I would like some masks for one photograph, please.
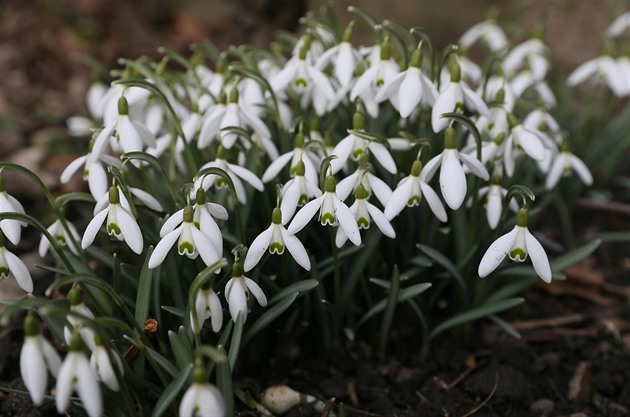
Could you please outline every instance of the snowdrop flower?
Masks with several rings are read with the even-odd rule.
[[[68,127],[69,135],[78,137],[90,134],[90,129],[95,128],[95,121],[102,119],[102,114],[99,114],[100,108],[99,103],[107,91],[106,85],[100,82],[95,82],[91,84],[86,93],[86,103],[90,117],[78,116],[69,117],[66,122]]]
[[[410,175],[400,181],[397,187],[393,192],[385,207],[384,214],[387,219],[391,220],[401,212],[405,206],[411,207],[419,205],[423,194],[431,210],[438,219],[443,222],[447,222],[447,214],[445,209],[437,194],[421,177],[422,164],[419,160],[415,160],[412,165]]]
[[[473,26],[466,31],[459,39],[458,44],[464,50],[469,48],[479,40],[483,40],[487,45],[491,51],[500,54],[507,48],[508,43],[506,35],[498,25],[494,19],[489,19]]]
[[[113,350],[109,350],[104,346],[103,346],[99,336],[95,334],[95,345],[90,358],[90,366],[99,381],[103,382],[107,387],[113,391],[119,391],[120,387],[115,368],[117,368],[119,373],[123,374],[123,363],[118,353]],[[115,359],[113,364],[110,358],[110,355]]]
[[[513,93],[516,97],[520,97],[524,94],[526,90],[530,90],[537,95],[540,102],[548,108],[552,108],[556,106],[557,102],[555,95],[551,89],[544,80],[537,79],[534,73],[529,70],[524,70],[512,78],[509,85]]]
[[[447,204],[451,209],[456,210],[460,207],[465,198],[467,189],[467,184],[464,170],[461,164],[464,163],[470,170],[475,175],[485,180],[489,180],[489,174],[482,162],[474,157],[458,151],[455,146],[455,132],[454,128],[450,127],[446,129],[444,136],[445,140],[445,146],[443,152],[430,160],[426,165],[422,173],[421,177],[424,182],[429,182],[440,166],[441,166],[439,181],[442,194]]]
[[[243,275],[243,267],[240,262],[235,261],[232,268],[233,276],[227,283],[225,289],[225,296],[229,306],[229,310],[233,321],[236,322],[240,312],[243,319],[243,324],[247,320],[248,308],[247,302],[250,291],[254,296],[261,307],[267,306],[267,299],[264,293],[258,284],[249,278]]]
[[[369,115],[375,119],[378,115],[378,103],[376,100],[376,96],[380,89],[392,79],[399,72],[397,63],[391,57],[391,44],[385,40],[381,46],[375,49],[379,51],[380,59],[377,59],[368,69],[364,70],[357,80],[350,92],[349,98],[353,102],[360,96]]]
[[[267,183],[276,178],[284,166],[290,162],[290,170],[291,176],[293,176],[299,162],[303,162],[305,170],[304,174],[310,182],[314,183],[318,181],[317,157],[314,153],[309,151],[304,146],[304,133],[300,132],[295,135],[293,150],[281,155],[276,159],[271,162],[261,177],[263,183]]]
[[[571,87],[589,80],[594,83],[605,83],[612,92],[618,97],[624,96],[625,85],[630,77],[630,72],[621,70],[616,60],[606,53],[598,58],[589,60],[580,65],[571,73],[567,79],[567,84]]]
[[[507,255],[512,260],[518,262],[524,262],[529,255],[535,270],[539,277],[548,283],[551,282],[552,274],[548,258],[542,246],[534,236],[528,231],[528,209],[522,208],[518,211],[516,227],[511,231],[500,237],[494,242],[490,246],[482,258],[479,265],[478,272],[480,278],[484,278],[496,269]]]
[[[353,76],[361,57],[358,51],[354,48],[350,42],[354,21],[351,21],[348,26],[344,31],[341,43],[325,51],[318,59],[315,66],[322,71],[331,62],[333,66],[333,73],[340,85],[342,89],[349,89]]]
[[[121,150],[125,153],[143,150],[144,146],[151,147],[156,147],[156,140],[153,134],[142,124],[135,120],[132,120],[129,116],[129,105],[127,99],[122,95],[118,100],[118,116],[101,131],[96,140],[98,142],[100,138],[113,138],[112,147]]]
[[[137,254],[142,253],[144,243],[142,234],[136,220],[128,209],[124,208],[121,204],[120,191],[116,186],[111,186],[107,195],[109,204],[96,214],[87,227],[81,243],[82,248],[84,249],[91,245],[102,224],[107,217],[106,226],[108,234],[115,237],[121,241],[125,241],[130,248]]]
[[[389,201],[393,191],[390,188],[384,181],[373,174],[367,169],[358,168],[354,173],[349,175],[340,181],[337,185],[337,195],[343,202],[349,196],[352,191],[356,192],[357,186],[362,185],[368,193],[368,197],[374,194],[379,201],[385,207]],[[364,154],[359,161],[359,167],[360,167],[367,162]]]
[[[565,142],[560,153],[555,158],[552,164],[546,179],[545,184],[546,189],[551,190],[559,181],[561,176],[568,176],[573,171],[575,171],[583,183],[588,186],[592,185],[593,177],[589,170],[582,160],[569,152],[568,146]]]
[[[492,230],[496,229],[501,217],[503,209],[503,200],[507,194],[507,190],[501,186],[501,178],[498,174],[492,177],[492,182],[490,185],[480,188],[478,194],[480,198],[486,197],[486,215],[489,226]],[[510,208],[514,211],[518,211],[518,206],[515,200],[512,198],[509,203]]]
[[[197,334],[200,333],[204,323],[210,317],[212,330],[216,333],[221,329],[223,318],[223,310],[218,296],[212,288],[209,282],[207,284],[202,286],[197,293],[195,299],[196,322],[193,321],[193,317],[191,313],[191,323],[193,331]]]
[[[505,141],[504,158],[504,163],[507,175],[512,176],[514,172],[515,164],[515,155],[516,149],[521,150],[531,158],[537,161],[543,161],[546,155],[545,146],[541,137],[534,131],[523,126],[514,115],[510,113],[507,117],[511,130]]]
[[[617,17],[608,27],[606,31],[607,36],[612,38],[616,38],[622,35],[624,31],[630,28],[630,12],[626,12]]]
[[[5,248],[4,235],[0,232],[0,280],[14,276],[18,285],[25,291],[32,294],[33,288],[33,282],[30,274],[25,264],[14,254]]]
[[[68,297],[70,304],[70,310],[71,314],[68,314],[66,318],[69,324],[64,327],[64,337],[67,344],[70,344],[74,333],[78,331],[84,343],[92,350],[95,348],[95,332],[86,324],[84,319],[93,320],[95,317],[91,310],[83,303],[79,289],[73,288],[69,291]]]
[[[192,384],[187,390],[182,398],[179,408],[179,417],[226,417],[225,403],[221,392],[214,386],[207,382],[203,366],[196,364],[193,369],[192,374]]]
[[[72,392],[76,391],[82,401],[83,406],[89,417],[98,417],[102,415],[102,395],[97,378],[92,369],[89,361],[83,349],[83,344],[79,335],[75,331],[70,342],[68,353],[62,364],[58,374],[56,386],[56,406],[57,410],[60,414],[64,414],[69,404]]]
[[[369,151],[382,166],[389,172],[394,174],[398,171],[394,160],[385,146],[377,141],[364,139],[350,132],[346,137],[339,142],[333,149],[332,154],[336,156],[330,163],[333,175],[339,172],[346,164],[349,158],[359,160],[361,156]],[[356,112],[353,117],[353,130],[360,131],[364,131],[364,114]]]
[[[40,404],[43,400],[48,381],[48,370],[56,378],[62,363],[59,355],[52,345],[44,338],[40,331],[40,327],[38,322],[33,316],[32,312],[29,311],[24,322],[24,331],[25,337],[20,356],[20,367],[21,375],[25,385],[28,390],[34,405]]]
[[[17,213],[25,214],[24,208],[20,202],[12,196],[6,192],[4,184],[4,178],[0,171],[0,213],[14,212]],[[0,222],[0,229],[10,242],[15,245],[19,244],[21,236],[21,227],[25,227],[27,223],[19,220],[9,219],[2,219]]]
[[[58,219],[53,222],[53,224],[46,229],[55,239],[60,246],[67,246],[72,253],[78,256],[78,252],[73,242],[79,242],[81,239],[75,227],[72,223],[66,222],[70,233],[63,227],[62,221]],[[50,243],[46,236],[42,235],[38,249],[38,252],[41,257],[44,257],[50,248]]]
[[[336,193],[336,181],[333,175],[328,175],[325,181],[324,194],[304,205],[296,214],[293,220],[287,229],[289,234],[294,234],[303,229],[315,214],[319,210],[319,219],[322,225],[329,225],[341,227],[351,242],[357,246],[361,245],[361,238],[355,217],[346,204],[340,200]]]
[[[272,222],[270,226],[256,237],[250,246],[243,264],[244,271],[249,271],[258,264],[263,255],[268,249],[271,254],[283,255],[285,247],[297,263],[309,272],[311,266],[309,258],[305,248],[298,238],[293,235],[288,233],[282,222],[282,213],[280,208],[277,207],[272,210]]]
[[[160,231],[161,240],[156,246],[148,262],[148,267],[151,269],[155,268],[162,263],[173,245],[177,242],[177,248],[179,255],[184,255],[191,259],[200,256],[206,265],[211,265],[221,258],[221,253],[218,252],[218,239],[210,238],[195,226],[194,221],[194,211],[192,206],[188,205],[183,209],[175,212],[163,225]]]
[[[382,234],[392,239],[396,237],[395,231],[387,218],[380,209],[367,201],[369,195],[366,188],[360,183],[355,190],[355,202],[349,208],[356,220],[359,229],[369,229],[372,219]],[[335,239],[336,246],[340,248],[344,245],[348,238],[343,229],[338,227]]]
[[[206,235],[214,243],[219,254],[223,254],[223,240],[221,231],[214,218],[224,221],[228,219],[228,213],[226,209],[219,204],[210,202],[206,200],[206,193],[203,188],[199,188],[196,193],[196,201],[193,207],[194,214],[193,217],[193,224]]]
[[[90,140],[88,153],[75,159],[65,168],[60,177],[60,182],[64,184],[68,183],[73,175],[83,165],[83,179],[88,181],[89,190],[93,197],[97,200],[107,193],[109,180],[108,180],[105,165],[111,165],[120,168],[122,164],[120,160],[105,153],[108,145],[108,137],[104,136],[96,135],[96,138]]]
[[[246,204],[247,200],[247,195],[245,189],[241,180],[247,182],[257,190],[262,192],[264,189],[264,185],[260,179],[252,172],[242,166],[229,163],[225,160],[225,150],[221,145],[217,151],[217,155],[215,160],[205,164],[201,168],[201,170],[212,167],[216,167],[225,171],[232,181],[234,185],[238,201],[242,204]],[[195,182],[195,188],[203,187],[206,190],[215,184],[217,188],[222,188],[227,185],[225,180],[218,175],[210,174],[197,179]]]
[[[421,102],[429,106],[434,104],[438,95],[437,89],[433,83],[423,72],[421,68],[422,62],[422,51],[419,46],[412,54],[409,66],[406,70],[396,75],[383,85],[377,93],[375,98],[376,102],[380,102],[390,99],[392,103],[399,111],[401,118],[408,118]]]
[[[282,215],[282,224],[286,224],[293,216],[297,208],[302,206],[311,199],[320,197],[322,193],[318,186],[315,182],[311,182],[306,176],[306,165],[301,159],[296,165],[293,178],[286,182],[282,188],[282,196],[280,208]]]
[[[514,47],[505,57],[503,61],[503,66],[505,74],[509,77],[513,77],[518,71],[524,67],[529,68],[535,80],[539,81],[544,79],[550,67],[550,63],[548,59],[549,51],[546,45],[538,38],[531,38]]]
[[[535,132],[542,137],[546,137],[546,142],[554,142],[559,145],[561,144],[563,139],[562,130],[558,123],[548,111],[542,108],[538,108],[533,110],[527,115],[523,121],[523,126]]]
[[[447,86],[441,90],[432,109],[432,127],[434,132],[438,132],[448,127],[449,123],[448,119],[442,118],[442,114],[447,113],[462,111],[464,106],[476,111],[480,114],[485,116],[489,116],[489,110],[486,104],[481,97],[463,82],[461,80],[461,70],[459,64],[456,59],[450,59],[448,65],[451,79]]]

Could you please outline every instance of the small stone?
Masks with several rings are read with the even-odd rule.
[[[546,416],[551,414],[555,407],[555,403],[551,400],[545,398],[537,400],[530,405],[530,412],[537,416]]]

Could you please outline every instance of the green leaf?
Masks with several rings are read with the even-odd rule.
[[[601,245],[602,241],[601,239],[596,239],[561,256],[551,261],[551,270],[557,272],[561,272],[571,266],[580,262],[589,256]]]
[[[381,325],[378,353],[382,357],[384,356],[387,342],[387,339],[398,301],[398,299],[400,288],[400,276],[398,266],[394,265],[391,282],[389,290],[389,294],[386,301],[385,311]]]
[[[225,401],[226,411],[225,416],[234,416],[234,396],[232,380],[232,374],[231,376],[232,369],[229,361],[217,362],[217,385],[223,395]],[[219,351],[225,354],[225,348],[220,344],[218,347]]]
[[[306,279],[293,284],[285,288],[276,294],[269,300],[269,304],[273,304],[278,301],[290,296],[294,293],[304,293],[308,292],[313,289],[319,284],[317,280],[313,279]]]
[[[398,298],[398,302],[405,301],[414,297],[420,294],[425,291],[433,285],[430,283],[419,283],[406,288],[400,291]],[[383,299],[374,305],[361,319],[356,326],[357,329],[363,324],[370,318],[377,313],[385,309],[387,301],[387,299]]]
[[[178,333],[168,330],[168,336],[173,354],[176,361],[179,369],[183,369],[185,367],[189,364],[193,362],[193,357],[192,348],[190,344],[186,345],[186,343],[183,339]]]
[[[432,330],[429,336],[430,340],[440,333],[446,330],[456,326],[483,318],[511,308],[520,304],[525,300],[522,298],[510,298],[486,304],[457,315],[443,322]]]
[[[162,306],[161,308],[165,311],[166,311],[178,317],[185,317],[185,309],[172,306]]]
[[[230,365],[230,369],[233,369],[237,359],[240,348],[242,337],[244,323],[243,314],[242,312],[239,312],[235,323],[234,330],[232,334],[228,356],[228,361]]]
[[[517,339],[520,339],[521,337],[520,333],[509,323],[506,321],[495,315],[490,315],[489,318],[497,324],[502,329],[508,334],[513,337]]]
[[[298,291],[287,296],[279,301],[265,312],[248,330],[243,339],[243,344],[247,344],[259,331],[263,329],[284,312],[288,309],[290,305],[294,302],[298,295]],[[314,288],[317,285],[317,281],[315,285],[310,288]]]
[[[192,369],[192,363],[190,363],[183,368],[166,388],[156,403],[151,417],[161,417],[171,405],[185,385],[189,381]]]
[[[418,244],[417,247],[423,252],[440,265],[446,269],[462,288],[466,291],[467,287],[464,281],[462,276],[450,259],[449,259],[440,252],[426,245],[422,244]]]
[[[136,297],[135,319],[139,326],[143,326],[148,317],[150,297],[151,293],[151,286],[153,278],[153,271],[148,268],[148,261],[153,251],[153,246],[150,246],[147,251],[145,261],[139,276],[138,283],[138,287]]]

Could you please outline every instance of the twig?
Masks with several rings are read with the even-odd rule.
[[[480,410],[481,408],[487,404],[487,403],[494,395],[498,386],[499,376],[497,371],[495,374],[495,382],[492,390],[486,399],[467,413],[461,416],[462,417],[468,417]]]
[[[359,405],[359,401],[354,383],[351,382],[347,384],[347,388],[350,400],[353,406],[355,406],[355,407]]]
[[[326,401],[326,404],[322,412],[322,413],[321,417],[329,417],[330,413],[331,413],[332,407],[335,401],[335,399],[334,397]]]
[[[584,321],[585,317],[581,314],[571,314],[563,316],[535,320],[519,321],[512,322],[511,324],[515,329],[520,330],[527,330],[534,329],[542,327],[553,327],[560,326],[566,324],[574,323]]]

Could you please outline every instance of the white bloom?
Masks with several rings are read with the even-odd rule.
[[[352,27],[352,22],[345,31],[343,35],[343,40],[339,44],[332,47],[325,51],[317,60],[316,67],[321,70],[325,68],[331,62],[333,66],[333,73],[342,88],[348,89],[361,57],[358,51],[354,48],[350,42]]]
[[[507,47],[508,43],[506,35],[493,19],[489,19],[473,26],[466,31],[459,39],[458,44],[462,49],[467,49],[479,40],[483,40],[487,45],[491,51],[501,54]]]
[[[90,365],[97,378],[113,391],[119,391],[120,385],[114,367],[115,366],[121,375],[123,372],[123,364],[121,359],[117,352],[109,350],[100,344],[96,343],[90,358]],[[110,354],[114,359],[114,364],[111,363]]]
[[[292,177],[297,169],[297,165],[302,161],[305,170],[302,175],[306,175],[307,179],[312,183],[316,183],[318,179],[317,157],[310,148],[304,146],[304,135],[298,132],[295,137],[293,150],[283,154],[271,162],[261,177],[263,183],[267,183],[276,178],[284,166],[290,162],[290,173]]]
[[[505,141],[504,158],[504,163],[507,176],[513,176],[515,165],[515,154],[517,150],[521,150],[531,158],[537,161],[543,161],[546,155],[545,144],[541,136],[534,131],[525,127],[519,123],[515,116],[509,113],[508,118],[511,130]]]
[[[436,133],[448,127],[449,123],[449,119],[441,117],[443,113],[459,112],[463,111],[464,106],[482,115],[489,116],[489,110],[482,98],[462,81],[459,63],[454,60],[450,60],[449,67],[451,79],[447,86],[441,89],[433,107],[431,116],[432,120],[432,128]]]
[[[61,364],[61,359],[56,351],[53,347],[41,334],[39,328],[39,324],[30,313],[25,320],[24,325],[25,337],[20,356],[20,370],[23,381],[31,396],[34,405],[40,404],[43,400],[48,381],[48,370],[53,376],[57,377]]]
[[[139,255],[142,251],[144,242],[142,234],[136,220],[128,209],[124,208],[121,203],[120,192],[117,187],[111,186],[108,194],[106,194],[109,204],[95,215],[88,225],[84,234],[81,244],[82,248],[84,249],[91,245],[102,224],[107,217],[106,226],[108,234],[115,237],[121,241],[125,241],[132,250]]]
[[[372,219],[380,231],[386,236],[392,239],[396,238],[396,234],[388,219],[381,210],[367,201],[369,195],[365,187],[360,183],[355,192],[355,202],[349,208],[356,220],[359,229],[369,229]],[[338,227],[335,240],[336,246],[339,248],[343,246],[348,238],[343,229]]]
[[[627,68],[620,67],[617,61],[607,54],[585,62],[578,67],[571,73],[567,79],[567,84],[572,87],[590,79],[594,83],[605,83],[614,94],[619,97],[623,96],[625,92],[625,86],[630,78],[630,73]]]
[[[240,312],[245,323],[248,313],[248,307],[247,302],[250,291],[253,294],[260,306],[265,307],[267,304],[267,299],[264,293],[258,284],[249,278],[243,275],[243,268],[240,262],[233,263],[233,277],[227,283],[225,289],[225,296],[228,303],[231,316],[235,323]]]
[[[300,207],[312,198],[318,198],[323,194],[315,182],[309,181],[305,175],[306,169],[303,161],[298,161],[293,178],[286,182],[282,189],[282,198],[280,208],[282,212],[282,224],[286,224],[292,217],[297,207]]]
[[[294,234],[303,229],[315,214],[319,211],[319,219],[322,225],[327,224],[343,228],[350,241],[357,246],[361,244],[361,238],[357,224],[353,214],[344,202],[340,200],[336,193],[336,180],[331,174],[326,178],[325,191],[323,195],[309,202],[300,209],[287,229],[289,234]]]
[[[539,99],[548,109],[556,106],[557,100],[553,92],[544,80],[536,78],[536,75],[530,70],[524,70],[512,78],[509,85],[513,93],[516,97],[520,97],[524,95],[525,91],[530,89],[535,93],[536,93]]]
[[[61,366],[57,379],[56,388],[56,402],[57,410],[60,414],[64,414],[69,404],[72,392],[76,391],[82,401],[83,406],[89,417],[97,417],[102,415],[102,395],[97,378],[92,369],[88,359],[83,351],[79,336],[75,334],[70,344],[69,351]]]
[[[205,372],[203,368],[199,370],[195,368],[193,371],[193,382],[182,398],[179,408],[179,417],[226,417],[225,403],[221,392],[214,386],[208,383],[205,379]]]
[[[425,182],[421,178],[422,163],[417,159],[413,164],[409,176],[401,180],[389,199],[385,207],[384,214],[386,218],[391,220],[399,214],[405,206],[411,207],[419,205],[423,194],[431,210],[440,221],[447,222],[447,214],[443,205],[435,191]]]
[[[79,292],[76,290],[71,290],[69,294],[70,304],[70,310],[71,314],[68,314],[66,318],[69,324],[64,327],[64,337],[67,344],[71,343],[74,331],[75,333],[76,330],[83,341],[92,351],[95,348],[95,332],[86,324],[84,319],[92,320],[96,319],[91,310],[82,301]]]
[[[63,226],[61,221],[58,219],[53,222],[53,224],[47,228],[47,230],[61,246],[67,246],[72,253],[78,256],[77,250],[73,242],[79,242],[80,237],[76,229],[72,223],[66,222],[66,223],[70,232],[70,235]],[[50,247],[50,243],[46,237],[47,236],[42,235],[39,246],[38,252],[41,257],[45,256]]]
[[[474,157],[458,151],[455,147],[455,134],[454,129],[449,127],[445,132],[445,147],[442,153],[431,159],[426,165],[421,174],[421,179],[428,183],[441,165],[439,181],[442,195],[450,208],[456,210],[460,207],[465,198],[467,189],[467,184],[464,170],[461,163],[465,164],[473,174],[485,180],[489,180],[489,174],[482,162]]]
[[[0,213],[14,212],[16,213],[25,214],[22,204],[16,199],[5,191],[4,186],[4,178],[0,173]],[[19,244],[21,236],[21,227],[25,227],[27,224],[23,221],[11,219],[2,219],[0,222],[0,229],[10,242],[15,245]]]
[[[353,102],[360,96],[362,100],[370,117],[377,118],[379,109],[376,96],[380,89],[399,72],[397,63],[391,57],[391,45],[386,43],[373,49],[378,52],[380,59],[376,59],[369,68],[365,70],[359,77],[350,92],[349,98]]]
[[[227,173],[234,185],[238,201],[242,204],[246,204],[247,200],[247,196],[245,188],[241,180],[245,181],[259,191],[264,191],[264,185],[260,179],[254,173],[239,165],[228,163],[224,158],[224,151],[221,146],[217,152],[217,156],[215,160],[205,164],[201,168],[201,170],[212,167],[220,168]],[[223,178],[213,174],[210,174],[197,179],[195,182],[195,188],[203,187],[206,190],[215,184],[217,188],[222,188],[226,186],[226,182]]]
[[[176,241],[178,253],[192,259],[200,256],[206,265],[211,265],[220,259],[222,254],[218,250],[218,245],[221,237],[214,236],[211,238],[194,225],[194,209],[190,206],[186,206],[185,208],[174,213],[163,225],[160,231],[161,240],[156,246],[149,260],[148,266],[151,270],[161,264]]]
[[[285,247],[298,264],[308,271],[311,266],[309,257],[303,245],[298,238],[291,234],[289,234],[282,223],[282,214],[281,209],[276,207],[272,213],[272,223],[268,228],[256,237],[250,246],[243,264],[244,271],[250,271],[260,260],[268,248],[270,253],[280,255],[284,253]]]
[[[191,324],[194,332],[198,334],[201,330],[205,321],[210,317],[212,330],[216,333],[221,329],[223,318],[223,310],[219,298],[212,288],[209,286],[206,288],[202,287],[197,293],[195,299],[196,323],[192,321],[193,318],[191,313]]]
[[[522,208],[519,211],[515,228],[492,243],[482,258],[479,265],[478,273],[481,278],[484,278],[496,269],[506,256],[509,256],[511,260],[518,262],[524,262],[529,255],[536,273],[547,283],[551,282],[552,274],[548,258],[542,246],[534,236],[529,231],[527,226],[528,222],[528,214],[527,209]]]
[[[111,144],[113,149],[120,150],[125,153],[143,150],[145,146],[152,147],[156,147],[156,140],[154,135],[150,132],[146,126],[137,121],[130,118],[129,114],[128,101],[123,95],[118,99],[118,115],[111,123],[107,124],[97,137],[96,141],[98,142],[100,138],[112,138]]]
[[[32,293],[33,289],[33,282],[30,274],[25,264],[15,255],[4,247],[4,238],[0,235],[0,279],[9,278],[12,274],[15,278],[20,288],[29,293]]]
[[[518,70],[524,67],[529,68],[534,78],[539,81],[545,77],[550,67],[550,63],[548,58],[549,50],[545,44],[539,38],[531,38],[514,47],[504,58],[503,63],[504,72],[509,78],[514,76]]]
[[[504,198],[507,194],[507,190],[500,185],[500,177],[494,177],[491,185],[480,188],[478,194],[480,198],[486,196],[486,205],[485,203],[487,221],[491,229],[494,230],[497,226],[501,217],[503,209],[503,202]],[[509,202],[509,206],[513,211],[518,211],[518,206],[513,197]]]
[[[206,193],[203,188],[199,188],[196,193],[196,201],[193,207],[193,224],[200,230],[215,244],[218,254],[223,254],[223,240],[221,231],[214,218],[221,220],[228,220],[228,213],[226,209],[219,204],[206,201]]]
[[[364,186],[370,197],[373,193],[379,201],[385,207],[389,201],[393,191],[390,188],[383,180],[366,170],[358,170],[341,180],[336,186],[337,196],[344,202],[351,192],[355,191],[360,184]],[[361,166],[361,162],[359,162],[359,166]]]
[[[561,176],[568,176],[573,171],[575,171],[585,185],[589,186],[593,183],[593,178],[587,166],[577,157],[571,153],[565,148],[556,156],[547,175],[545,183],[545,187],[549,190],[555,187]]]
[[[428,106],[433,105],[438,95],[437,89],[433,83],[423,72],[421,68],[422,62],[422,54],[420,49],[415,49],[412,55],[409,67],[404,71],[396,75],[383,85],[375,96],[375,100],[379,103],[389,99],[392,103],[399,111],[401,118],[407,118],[422,103]]]
[[[607,36],[614,38],[619,37],[626,30],[630,27],[630,12],[626,12],[617,17],[608,27],[606,31]]]

